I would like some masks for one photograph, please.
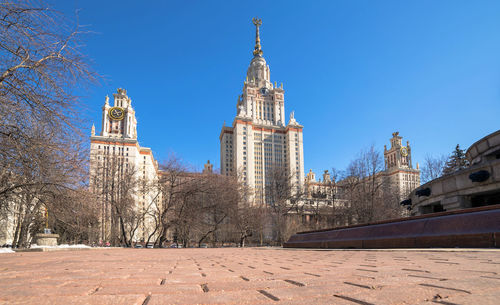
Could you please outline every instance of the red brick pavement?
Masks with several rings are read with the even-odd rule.
[[[334,250],[328,251],[255,248],[238,249],[225,248],[221,249],[120,249],[0,254],[0,304],[137,304],[141,305],[172,304],[362,304],[499,304],[500,294],[500,250],[475,250],[417,251],[413,250],[347,251]]]

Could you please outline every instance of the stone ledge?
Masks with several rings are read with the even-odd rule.
[[[89,250],[93,248],[57,248],[45,247],[41,247],[39,248],[30,248],[12,249],[12,250],[16,252],[45,252],[64,251],[72,251]]]
[[[421,248],[446,247],[487,248],[500,247],[500,205],[451,212],[445,212],[435,215],[431,214],[427,215],[386,221],[382,222],[316,231],[302,232],[295,234],[284,244],[284,248],[373,248],[383,249],[388,248]]]

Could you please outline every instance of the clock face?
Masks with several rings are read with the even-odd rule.
[[[122,108],[118,107],[113,107],[109,109],[108,114],[111,119],[116,120],[122,120],[124,117],[124,111]]]
[[[408,151],[406,147],[401,147],[401,154],[404,158],[405,157],[408,155]]]
[[[268,89],[264,87],[260,89],[261,94],[264,96],[266,96],[268,93]]]

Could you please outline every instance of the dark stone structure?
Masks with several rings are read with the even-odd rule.
[[[490,206],[432,214],[359,225],[317,231],[301,232],[294,235],[284,244],[284,248],[373,248],[422,248],[437,247],[441,248],[458,247],[500,247],[500,204]]]
[[[470,208],[492,205],[500,203],[500,130],[497,131],[482,138],[470,146],[466,153],[466,157],[470,163],[469,167],[438,178],[428,182],[417,188],[409,194],[409,198],[400,203],[410,208],[412,215],[421,215],[444,211],[451,211]]]

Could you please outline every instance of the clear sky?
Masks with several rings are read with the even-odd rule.
[[[90,129],[92,121],[100,131],[102,105],[106,95],[111,95],[120,87],[127,90],[137,114],[140,145],[152,148],[157,159],[162,162],[173,152],[199,170],[208,158],[219,167],[219,134],[223,121],[230,125],[236,113],[236,104],[252,55],[255,31],[250,18],[257,16],[262,18],[261,37],[264,56],[271,69],[271,81],[284,82],[286,114],[294,110],[296,120],[304,126],[305,171],[311,168],[319,175],[323,169],[342,168],[362,149],[374,144],[381,152],[394,131],[399,131],[404,141],[409,140],[412,147],[413,163],[422,162],[426,154],[435,155],[451,153],[457,143],[466,148],[480,138],[500,128],[500,1],[353,1],[139,1],[49,0],[55,8],[69,14],[80,8],[80,22],[96,33],[86,36],[85,52],[93,59],[95,70],[106,78],[102,83],[85,92]]]

